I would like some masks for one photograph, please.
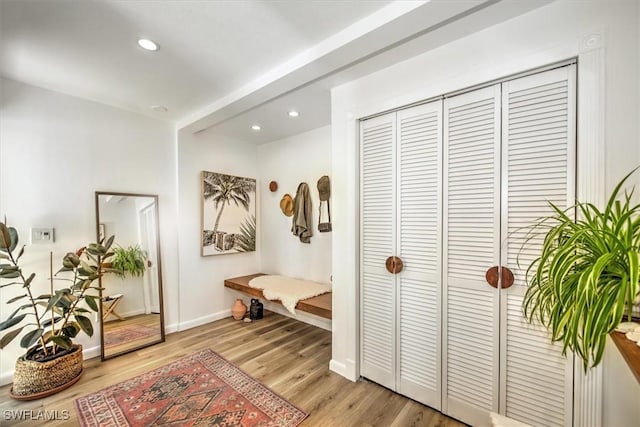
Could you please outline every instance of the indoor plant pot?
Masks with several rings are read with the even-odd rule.
[[[57,355],[49,360],[43,361],[34,361],[22,356],[17,359],[10,396],[18,400],[30,400],[42,398],[66,389],[78,381],[83,371],[83,362],[82,345],[74,345],[72,349],[63,351],[61,355]]]

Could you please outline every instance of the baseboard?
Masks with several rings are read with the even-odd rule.
[[[328,319],[298,310],[295,316],[280,304],[273,303],[265,300],[262,300],[265,309],[300,321],[320,328],[328,331],[332,331],[332,323],[331,319]]]
[[[336,373],[346,378],[346,368],[345,364],[332,359],[329,364],[329,368],[331,371]]]
[[[11,370],[11,371],[0,374],[0,386],[2,386],[7,385],[12,383],[13,379],[14,370]]]
[[[101,354],[101,348],[100,345],[89,348],[83,348],[83,359],[86,360],[96,357],[99,357]]]
[[[165,325],[165,334],[169,334],[173,333],[178,332],[179,328],[179,324],[175,323],[170,325]]]
[[[183,331],[189,329],[209,323],[231,316],[231,309],[227,309],[219,312],[184,322],[180,322],[177,326],[177,331]]]

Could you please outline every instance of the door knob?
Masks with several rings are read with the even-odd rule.
[[[500,274],[499,273],[498,266],[493,266],[486,271],[485,278],[488,284],[497,289],[499,283],[501,284],[501,288],[504,289],[508,288],[513,285],[514,281],[514,275],[509,268],[502,266]]]
[[[402,271],[403,267],[403,263],[401,259],[399,257],[391,256],[386,259],[386,267],[387,271],[393,274],[397,274]]]

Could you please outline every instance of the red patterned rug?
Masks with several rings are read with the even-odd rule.
[[[80,425],[84,427],[108,426],[112,427],[135,426],[171,426],[192,427],[208,426],[231,427],[269,426],[290,427],[299,425],[308,415],[286,400],[211,350],[207,349],[186,357],[154,370],[80,398],[74,402]]]
[[[140,325],[126,325],[109,331],[104,333],[104,345],[105,349],[116,347],[116,346],[127,343],[131,341],[154,337],[160,338],[160,332],[159,328],[152,328]]]

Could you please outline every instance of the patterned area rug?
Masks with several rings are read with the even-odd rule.
[[[151,328],[146,326],[136,325],[126,325],[104,333],[104,345],[105,349],[112,348],[117,346],[134,340],[138,340],[155,336],[160,337],[160,332],[158,328]]]
[[[78,399],[74,402],[80,425],[84,427],[108,426],[112,427],[135,426],[217,426],[221,427],[242,426],[268,426],[291,427],[299,425],[308,415],[211,350],[207,349],[146,373]]]

